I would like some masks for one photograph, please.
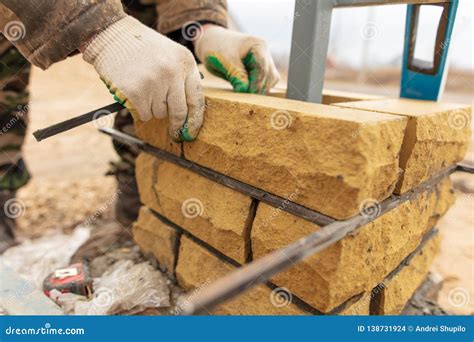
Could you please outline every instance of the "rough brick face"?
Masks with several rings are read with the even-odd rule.
[[[169,274],[173,274],[175,265],[178,239],[178,235],[175,229],[166,225],[160,220],[146,207],[142,207],[140,210],[138,219],[132,227],[133,236],[135,241],[140,247],[145,254],[150,253],[153,255],[158,262],[162,270]]]
[[[221,260],[203,247],[197,244],[188,238],[184,236],[181,239],[178,263],[176,271],[176,275],[179,285],[192,294],[193,290],[205,286],[233,271],[235,267]],[[305,312],[296,307],[291,303],[280,307],[272,304],[272,291],[264,285],[258,285],[235,298],[219,306],[212,314],[223,315],[305,315]]]
[[[352,315],[350,316],[359,315],[369,315],[370,313],[371,292],[366,292],[358,299],[352,302],[348,303],[347,304],[341,311],[336,314],[341,315]]]
[[[327,106],[279,98],[212,90],[207,90],[205,121],[197,140],[191,143],[175,144],[168,138],[166,119],[135,123],[138,137],[157,147],[224,174],[337,219],[345,219],[358,214],[363,202],[380,202],[396,191],[400,193],[410,190],[442,169],[462,159],[469,137],[470,107],[401,99],[393,100],[373,99]],[[143,208],[133,229],[134,237],[145,253],[151,253],[170,274],[174,271],[179,285],[191,292],[222,277],[235,269],[231,259],[243,265],[251,258],[256,259],[323,228],[283,211],[265,204],[192,172],[141,152],[136,161],[137,179]],[[407,267],[400,268],[400,263],[419,246],[425,235],[454,202],[450,179],[444,179],[431,191],[422,193],[317,254],[274,276],[271,281],[277,286],[287,288],[295,296],[321,312],[354,315],[368,315],[374,287],[385,280],[388,284],[377,294],[381,299],[379,311],[385,314],[397,314],[421,282],[436,250],[436,240],[431,240]],[[260,285],[219,307],[212,314],[308,314],[295,304],[279,307],[272,303],[272,291],[267,285]],[[186,231],[183,235],[157,218],[150,209],[163,216]],[[468,127],[461,127],[459,122],[466,118]],[[397,276],[386,277],[399,269]]]
[[[444,168],[462,160],[467,150],[471,132],[471,107],[466,105],[460,105],[437,102],[403,99],[386,99],[388,100],[362,101],[343,103],[338,103],[337,106],[367,110],[405,116],[409,119],[400,156],[400,166],[404,172],[394,192],[398,193],[407,192],[429,178],[434,174]]]
[[[390,195],[399,176],[398,159],[407,119],[402,117],[290,100],[247,94],[239,94],[222,91],[206,91],[207,107],[203,126],[196,141],[184,144],[184,156],[190,160],[282,197],[298,191],[300,195],[296,202],[338,219],[347,218],[357,213],[360,201],[367,198],[382,200]],[[157,147],[169,149],[168,144],[155,136],[167,136],[158,119],[140,126],[139,136]]]
[[[405,203],[358,230],[356,234],[347,237],[317,254],[276,275],[272,280],[276,285],[286,287],[300,298],[322,312],[328,312],[357,294],[370,290],[388,274],[410,253],[415,249],[430,226],[434,215],[441,215],[440,204],[452,199],[449,185],[442,184],[450,182],[447,178],[435,191],[420,194],[416,199]],[[282,211],[277,216],[273,216],[274,208],[262,203],[258,207],[252,230],[252,245],[254,260],[272,251],[283,247],[321,228],[309,222]]]
[[[228,188],[168,162],[163,162],[149,155],[141,154],[136,163],[137,170],[141,170],[141,176],[137,179],[142,202],[192,234],[239,263],[245,263],[247,255],[246,242],[250,239],[247,235],[249,217],[252,201],[250,197],[243,195]]]
[[[430,239],[416,255],[409,261],[407,265],[403,265],[397,272],[390,277],[384,280],[382,289],[376,299],[375,314],[386,315],[397,315],[401,313],[406,304],[424,280],[428,274],[431,264],[439,250],[440,240],[440,236],[435,236]]]
[[[168,118],[161,119],[153,118],[146,122],[138,120],[134,120],[135,135],[141,139],[149,144],[177,155],[182,155],[182,145],[178,143],[173,142],[170,138],[168,132]]]

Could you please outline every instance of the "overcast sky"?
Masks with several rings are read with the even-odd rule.
[[[366,63],[372,66],[392,64],[396,65],[400,63],[403,49],[403,41],[405,21],[406,5],[391,5],[389,6],[376,6],[342,9],[335,9],[332,22],[329,52],[336,61],[348,64],[354,67],[359,67]],[[291,41],[292,24],[294,15],[294,0],[228,0],[230,12],[243,31],[261,36],[267,40],[273,52],[279,55],[288,55]],[[473,23],[474,1],[470,0],[460,0],[450,51],[451,65],[456,68],[467,69],[473,69]],[[436,16],[427,16],[425,28],[434,28],[437,21]],[[368,42],[361,38],[363,30],[367,28],[367,24],[373,35]],[[420,45],[421,51],[428,51],[432,43],[431,39],[426,39],[425,46]],[[364,54],[364,45],[368,52]]]

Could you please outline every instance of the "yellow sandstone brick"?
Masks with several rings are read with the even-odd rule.
[[[438,184],[437,188],[435,193],[436,201],[434,212],[429,221],[428,226],[430,228],[435,226],[439,220],[448,210],[454,203],[455,201],[454,191],[452,187],[452,181],[448,178]]]
[[[156,171],[160,162],[159,160],[146,153],[142,152],[136,157],[135,170],[136,176],[139,192],[141,203],[146,205],[151,208],[156,207],[156,198],[155,194],[153,190],[153,186],[156,181],[155,179],[156,175]]]
[[[196,141],[184,144],[184,156],[190,160],[282,197],[298,190],[300,195],[297,202],[310,208],[339,219],[347,218],[357,213],[360,201],[366,198],[383,199],[391,194],[399,175],[398,158],[407,119],[390,115],[309,103],[272,97],[213,90],[207,90],[204,124]],[[137,123],[139,137],[160,148],[169,148],[163,125],[159,120],[152,120],[145,124]]]
[[[347,303],[346,307],[345,307],[337,314],[340,315],[369,315],[370,313],[370,306],[371,296],[370,292],[365,292],[360,298],[353,302]]]
[[[132,230],[133,236],[135,241],[140,247],[145,254],[150,253],[155,257],[159,264],[161,269],[170,274],[174,273],[175,259],[175,255],[177,251],[177,244],[178,238],[176,230],[168,226],[160,220],[146,207],[141,207],[137,221],[133,225]]]
[[[462,160],[467,150],[470,139],[471,129],[471,107],[467,105],[462,105],[407,99],[385,99],[387,100],[363,101],[344,103],[339,103],[335,106],[367,110],[405,116],[409,119],[400,156],[400,166],[404,171],[396,188],[396,193],[403,193],[410,190],[440,170]]]
[[[148,121],[144,122],[139,120],[134,120],[134,127],[136,136],[149,144],[174,154],[177,155],[182,155],[182,144],[176,143],[171,140],[169,136],[168,129],[168,118],[161,119],[153,118]]]
[[[322,104],[330,104],[340,102],[359,101],[380,99],[383,97],[377,95],[352,92],[342,90],[328,89],[323,89],[322,94]],[[205,68],[200,70],[204,77],[202,81],[203,85],[206,89],[231,90],[232,86],[224,80],[211,74]],[[277,87],[272,88],[266,96],[285,98],[287,97],[287,88],[277,86]]]
[[[248,223],[252,201],[249,197],[173,164],[161,161],[151,156],[142,153],[136,161],[137,174],[140,169],[140,175],[137,179],[142,202],[176,224],[239,263],[245,263],[248,251],[246,245],[249,241]]]
[[[377,299],[377,310],[376,314],[383,315],[397,315],[401,313],[406,304],[424,280],[428,274],[431,264],[439,250],[440,240],[440,236],[435,236],[430,239],[416,255],[409,261],[407,265],[403,265],[399,271],[384,280],[382,289]]]
[[[395,209],[379,217],[371,223],[359,229],[354,235],[350,235],[319,253],[296,264],[291,268],[274,276],[271,281],[278,286],[285,287],[301,299],[322,312],[329,312],[357,294],[369,291],[380,282],[408,255],[416,248],[433,221],[433,216],[442,214],[438,207],[439,203],[446,203],[446,197],[452,197],[449,186],[445,184],[451,182],[447,178],[432,192],[420,194],[416,199],[404,203]],[[320,229],[318,226],[288,213],[282,212],[274,215],[276,209],[260,202],[252,229],[252,248],[254,260],[272,251],[283,247]]]
[[[343,102],[363,101],[372,100],[378,100],[383,98],[382,96],[372,95],[360,93],[328,89],[323,89],[322,98],[322,104],[328,105]],[[287,93],[286,89],[280,88],[274,88],[269,92],[268,96],[278,97],[282,98],[286,98]]]
[[[352,92],[342,90],[328,89],[323,89],[322,94],[322,104],[331,104],[339,102],[359,101],[380,99],[383,97],[377,95]],[[204,69],[200,71],[204,74],[203,84],[205,88],[210,89],[227,90],[231,90],[232,88],[230,84],[222,79],[211,74],[206,70]],[[272,88],[266,96],[285,98],[287,97],[287,89],[283,87],[277,87]]]
[[[398,156],[406,123],[406,118],[380,114],[374,116],[369,112],[277,98],[220,91],[207,91],[207,108],[204,124],[196,142],[184,144],[184,156],[190,160],[282,197],[298,190],[298,203],[336,218],[346,218],[356,214],[360,201],[366,198],[384,199],[391,193],[399,174]]]
[[[176,273],[178,284],[191,294],[190,300],[192,301],[193,289],[200,289],[233,271],[235,267],[220,259],[201,246],[197,244],[185,236],[182,236]],[[235,298],[220,305],[212,314],[223,315],[302,315],[307,314],[291,303],[280,306],[283,302],[273,299],[277,306],[272,303],[272,292],[266,285],[258,285]]]
[[[362,101],[373,100],[378,100],[382,98],[381,96],[365,94],[361,93],[327,89],[323,89],[322,104],[332,104],[344,102]]]

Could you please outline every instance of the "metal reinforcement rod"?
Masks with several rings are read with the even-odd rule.
[[[135,137],[121,132],[112,128],[105,127],[98,129],[102,132],[113,137],[116,140],[124,144],[137,147],[141,150],[163,160],[165,160],[196,173],[213,181],[263,202],[319,225],[323,226],[335,221],[334,219],[286,199],[272,194],[260,189],[205,167],[204,167],[168,152],[152,146]]]
[[[33,132],[33,135],[38,142],[50,137],[95,120],[101,117],[112,114],[126,108],[126,107],[119,103],[116,102],[72,118]],[[204,77],[200,71],[200,78],[203,79]]]
[[[319,230],[263,257],[243,266],[203,288],[196,294],[192,294],[192,299],[185,302],[182,313],[186,315],[197,315],[206,313],[222,303],[255,286],[268,280],[273,276],[309,256],[321,251],[351,234],[361,227],[393,209],[401,204],[414,198],[423,192],[431,189],[442,179],[456,170],[455,165],[438,174],[411,191],[400,196],[392,196],[383,202],[373,211],[374,215],[360,214],[344,221],[336,221],[325,226]]]
[[[33,132],[33,135],[38,142],[50,137],[95,120],[100,118],[104,116],[112,114],[120,110],[126,108],[118,102],[113,103],[78,116],[72,118]]]
[[[309,256],[321,251],[354,232],[359,228],[369,223],[403,203],[417,197],[420,193],[431,190],[444,178],[455,171],[473,172],[472,167],[455,165],[445,169],[410,191],[402,195],[393,195],[387,199],[362,213],[344,221],[337,221],[322,214],[229,177],[191,162],[183,158],[154,147],[141,140],[111,128],[100,128],[102,132],[125,144],[135,146],[141,150],[154,156],[168,161],[250,196],[322,226],[321,229],[289,245],[241,267],[224,277],[204,288],[197,294],[192,294],[192,300],[186,301],[182,313],[188,315],[196,315],[208,312],[218,305],[259,284],[265,282],[273,276]]]
[[[474,168],[472,166],[463,164],[457,164],[456,171],[464,172],[469,173],[474,173]]]

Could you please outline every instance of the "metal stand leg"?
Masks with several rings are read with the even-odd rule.
[[[334,4],[334,0],[295,0],[295,17],[293,30],[288,81],[288,98],[317,103],[321,103],[325,69],[325,64],[328,47],[331,19],[332,11]]]
[[[401,97],[415,98],[436,101],[442,91],[444,71],[450,40],[455,18],[458,0],[394,0],[390,1],[384,0],[295,0],[295,17],[294,21],[288,79],[287,98],[310,102],[321,103],[323,86],[332,12],[333,7],[346,7],[403,3],[413,3],[417,5],[408,5],[407,16],[407,25],[404,58],[402,74]],[[413,37],[417,27],[411,21],[415,11],[422,4],[434,4],[445,7],[440,25],[441,29],[438,32],[435,57],[435,68],[428,70],[411,62],[413,58],[412,54],[415,41]]]

